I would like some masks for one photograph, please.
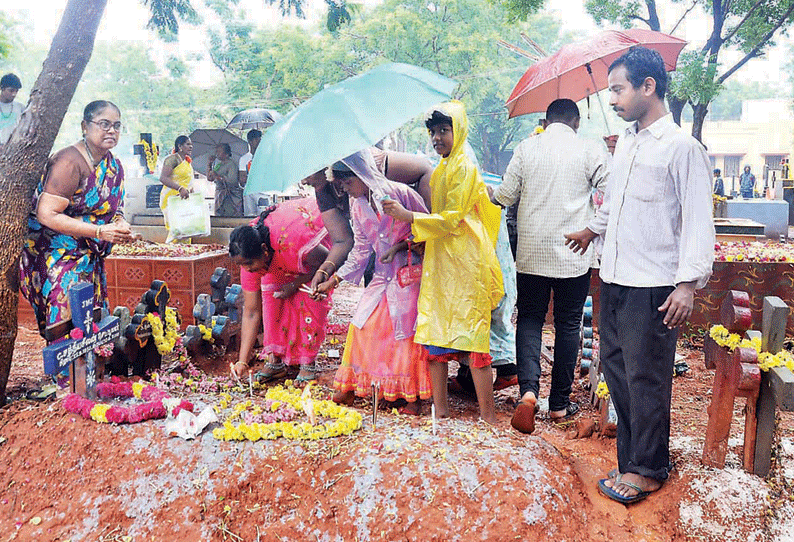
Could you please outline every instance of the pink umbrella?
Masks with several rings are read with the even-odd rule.
[[[675,69],[678,55],[688,42],[653,30],[631,29],[622,31],[611,30],[602,32],[589,40],[565,45],[557,53],[540,61],[528,69],[518,82],[506,103],[510,118],[535,112],[543,112],[552,101],[559,98],[567,98],[577,101],[606,88],[609,65],[633,46],[640,45],[659,51],[669,72]]]

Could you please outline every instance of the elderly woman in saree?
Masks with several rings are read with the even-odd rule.
[[[41,335],[51,341],[62,337],[53,331],[71,319],[67,294],[70,287],[80,281],[94,284],[94,308],[108,307],[104,261],[114,243],[123,243],[132,240],[132,232],[123,215],[124,185],[124,172],[121,162],[110,152],[117,144],[121,127],[119,107],[110,102],[101,100],[89,103],[85,108],[82,123],[83,139],[51,155],[33,198],[33,209],[28,220],[28,233],[20,258],[21,291],[33,307]]]

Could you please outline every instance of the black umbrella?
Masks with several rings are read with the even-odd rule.
[[[244,110],[236,114],[228,124],[227,129],[232,128],[242,130],[254,129],[254,128],[262,130],[269,127],[279,120],[283,116],[276,111],[268,109],[258,108]]]

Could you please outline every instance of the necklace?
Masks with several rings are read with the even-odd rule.
[[[10,108],[8,113],[5,113],[2,108],[2,102],[0,102],[0,115],[3,119],[7,119],[10,118],[13,113],[14,109],[13,102],[10,103]]]
[[[98,162],[94,158],[84,137],[83,141],[85,149],[89,157],[92,166],[96,166]]]

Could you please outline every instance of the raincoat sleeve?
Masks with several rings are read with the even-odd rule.
[[[374,250],[355,217],[355,210],[350,209],[354,216],[352,226],[354,237],[354,245],[343,266],[338,270],[337,275],[341,278],[355,284],[359,284],[364,274],[370,255]]]
[[[474,166],[465,163],[447,172],[447,179],[444,209],[439,212],[430,214],[415,214],[412,226],[415,241],[419,242],[451,235],[459,235],[463,232],[459,228],[460,224],[475,205],[477,192],[475,183],[477,178]]]

